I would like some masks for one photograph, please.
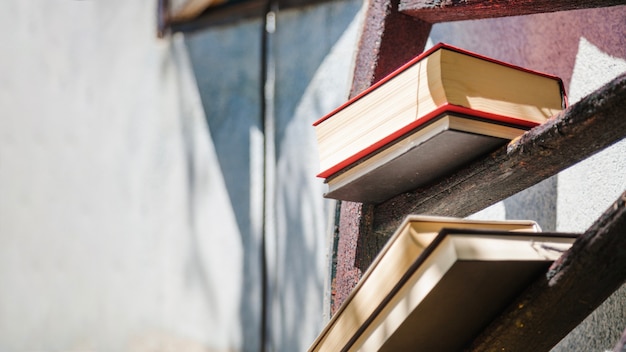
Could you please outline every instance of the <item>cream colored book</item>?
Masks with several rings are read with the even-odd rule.
[[[573,243],[575,236],[563,234],[542,234],[534,221],[488,221],[426,216],[409,216],[379,254],[353,291],[310,347],[309,351],[393,351],[419,348],[426,351],[456,351],[479,331],[530,282],[539,275]]]
[[[371,87],[314,123],[319,148],[320,166],[319,177],[327,178],[380,149],[406,134],[426,124],[432,119],[446,112],[454,112],[478,117],[501,124],[528,129],[540,124],[563,109],[566,104],[566,99],[562,81],[557,77],[496,60],[449,45],[440,43],[400,68]]]
[[[380,203],[394,196],[426,185],[448,174],[481,156],[494,150],[525,132],[524,128],[517,128],[453,113],[444,113],[426,126],[406,135],[399,140],[327,179],[328,190],[324,197],[342,200],[372,203]]]

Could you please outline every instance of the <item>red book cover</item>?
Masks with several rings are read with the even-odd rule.
[[[433,111],[409,124],[380,140],[375,142],[368,147],[345,159],[341,162],[328,169],[321,171],[317,176],[323,178],[327,178],[398,139],[409,132],[427,123],[433,119],[446,112],[454,112],[477,117],[486,120],[490,120],[505,124],[528,128],[529,129],[538,125],[538,123],[522,119],[490,113],[448,103],[439,106]],[[563,100],[563,109],[567,104],[567,98],[562,80],[557,76],[533,70],[501,61],[491,58],[444,43],[439,43],[408,62],[364,91],[313,123],[313,126],[317,126],[323,122],[392,79],[399,74],[439,49],[443,48],[513,68],[519,70],[546,77],[556,80],[560,87]]]

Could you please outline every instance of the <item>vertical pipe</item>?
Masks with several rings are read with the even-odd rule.
[[[271,49],[271,36],[275,29],[275,16],[277,9],[277,3],[272,0],[267,0],[264,11],[261,44],[261,126],[264,140],[263,149],[264,162],[263,169],[263,219],[261,243],[262,286],[261,331],[260,351],[264,352],[272,348],[271,333],[271,296],[270,292],[272,288],[270,284],[268,247],[269,235],[275,233],[273,228],[274,208],[274,187],[275,153],[274,139],[275,132],[274,117],[275,65]]]
[[[263,203],[265,203],[266,197],[266,154],[267,150],[266,125],[266,120],[267,108],[265,86],[267,78],[267,44],[268,40],[267,27],[267,14],[269,7],[269,0],[264,13],[261,31],[261,72],[260,83],[261,105],[261,127],[264,140],[263,149],[263,156],[264,160],[263,171]],[[266,338],[268,309],[267,308],[268,284],[266,234],[265,224],[266,210],[264,204],[262,208],[262,217],[263,221],[261,239],[261,266],[262,281],[261,296],[260,339],[259,352],[265,352],[267,342]]]

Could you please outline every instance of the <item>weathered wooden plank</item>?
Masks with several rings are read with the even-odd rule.
[[[423,51],[432,25],[397,12],[398,0],[369,0],[355,61],[355,67],[350,96],[355,96],[409,60]],[[331,313],[337,309],[356,285],[362,273],[382,246],[375,236],[370,236],[372,209],[371,205],[349,202],[341,202],[337,251],[337,265],[335,275],[332,279],[335,287],[331,299]]]
[[[173,12],[168,4],[169,0],[158,0],[157,13],[157,29],[159,37],[163,37],[166,32],[177,32],[190,33],[195,32],[216,26],[232,24],[239,21],[262,18],[271,6],[275,6],[282,10],[297,8],[330,2],[339,0],[254,0],[232,1],[221,1],[207,7],[204,11],[188,16],[182,16]],[[413,32],[413,28],[407,28],[403,35],[410,36],[419,43],[419,34],[417,35]],[[407,22],[415,22],[419,20],[412,17],[400,14]],[[430,30],[431,24],[426,24]],[[394,22],[392,26],[398,25]],[[385,67],[384,63],[381,67]]]
[[[487,207],[535,184],[619,141],[626,137],[626,110],[623,105],[626,100],[626,74],[622,74],[543,124],[527,132],[523,136],[489,155],[470,164],[457,172],[430,185],[395,197],[375,206],[372,232],[377,236],[390,236],[395,230],[407,214],[426,214],[464,217]]]
[[[168,24],[169,28],[172,32],[181,32],[188,33],[198,31],[213,26],[228,24],[247,19],[256,18],[264,18],[268,5],[268,1],[264,0],[247,0],[240,2],[227,2],[208,9],[192,19],[188,20],[180,20],[170,19]]]
[[[622,5],[626,4],[624,0],[542,0],[428,0],[401,0],[399,7],[400,12],[431,23],[501,17],[582,9]]]
[[[181,18],[168,13],[165,29],[174,32],[191,33],[215,26],[232,24],[239,21],[262,18],[270,8],[275,7],[284,10],[329,2],[337,0],[244,0],[242,1],[224,1],[210,6],[200,13],[188,18]],[[170,1],[168,0],[158,0],[161,1]],[[163,10],[158,11],[163,13]]]
[[[626,282],[626,191],[573,245],[560,259],[555,262],[546,275],[539,278],[501,315],[475,339],[468,351],[509,351],[548,351],[555,345],[611,295]]]
[[[225,0],[169,0],[170,7],[169,9],[170,17],[173,22],[180,22],[190,20],[196,17],[206,10],[209,7],[218,5],[225,2]]]

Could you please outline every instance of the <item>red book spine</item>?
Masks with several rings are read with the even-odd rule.
[[[447,103],[439,107],[426,115],[418,119],[380,140],[363,149],[330,168],[319,173],[316,177],[327,178],[331,176],[363,158],[364,158],[405,135],[415,129],[427,123],[437,117],[446,112],[452,112],[475,117],[485,120],[490,120],[508,125],[512,125],[529,129],[538,125],[538,123],[526,120],[518,119],[501,115],[479,111],[464,107]]]
[[[424,116],[407,125],[337,164],[327,169],[320,172],[317,176],[323,178],[327,178],[401,137],[411,131],[435,118],[445,112],[454,112],[511,125],[528,128],[529,129],[538,125],[538,123],[521,119],[476,110],[452,104],[446,103]],[[562,80],[557,76],[533,70],[494,59],[444,43],[439,43],[430,49],[419,55],[373,85],[326,115],[314,122],[312,126],[317,126],[337,113],[381,86],[399,74],[439,49],[443,48],[482,59],[491,62],[534,74],[550,78],[556,80],[560,86],[564,109],[567,104],[567,98]]]

